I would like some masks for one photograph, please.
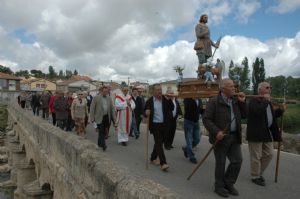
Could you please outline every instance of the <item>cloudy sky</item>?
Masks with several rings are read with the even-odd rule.
[[[224,60],[227,66],[231,60],[239,64],[246,55],[251,65],[256,57],[264,58],[267,76],[285,75],[300,76],[300,0],[138,0],[0,0],[0,64],[10,67],[15,71],[22,69],[39,69],[48,73],[48,66],[53,65],[56,71],[77,69],[80,74],[88,75],[98,80],[107,80],[122,81],[130,77],[131,81],[143,81],[154,82],[175,79],[177,75],[173,69],[175,65],[185,66],[184,77],[196,77],[197,57],[193,48],[195,39],[194,28],[201,14],[205,13],[209,14],[209,23],[212,39],[216,41],[219,36],[223,36],[220,48],[217,51],[215,56]]]

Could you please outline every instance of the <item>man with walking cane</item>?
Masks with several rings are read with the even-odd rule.
[[[261,186],[265,186],[266,184],[263,173],[269,164],[272,159],[273,153],[273,141],[282,141],[281,135],[278,126],[276,122],[276,118],[282,116],[284,111],[287,109],[285,104],[278,108],[274,108],[271,102],[270,94],[272,89],[269,83],[265,82],[261,82],[258,86],[258,94],[264,97],[252,99],[249,103],[249,106],[247,130],[247,137],[250,156],[251,172],[252,182],[256,184]]]
[[[153,151],[151,155],[151,163],[155,165],[160,165],[162,171],[166,171],[169,169],[169,165],[167,165],[166,158],[164,152],[163,146],[165,135],[168,131],[168,130],[172,116],[172,111],[174,107],[172,100],[167,97],[169,96],[162,96],[162,89],[160,84],[156,84],[153,86],[154,90],[153,96],[149,98],[146,102],[145,109],[145,113],[148,118],[149,116],[149,129],[154,138],[154,142]],[[158,161],[157,156],[159,159]]]
[[[218,95],[210,99],[207,105],[203,118],[203,123],[205,127],[209,132],[209,140],[211,144],[215,143],[217,139],[218,141],[214,148],[215,162],[215,191],[219,196],[226,197],[230,195],[239,195],[238,191],[236,190],[234,186],[239,174],[242,162],[241,143],[242,143],[241,126],[241,118],[246,117],[246,112],[245,93],[238,93],[237,99],[233,97],[235,93],[235,90],[233,81],[229,79],[222,79],[220,86],[220,91]],[[228,158],[230,162],[225,172],[226,158]],[[225,134],[224,129],[228,128],[228,133]]]

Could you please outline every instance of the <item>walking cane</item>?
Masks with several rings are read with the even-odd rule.
[[[277,183],[278,179],[279,166],[280,154],[280,149],[281,143],[282,142],[278,141],[277,150],[276,166],[275,173],[275,183]],[[280,133],[282,136],[283,121],[283,114],[281,117],[281,128]]]
[[[279,167],[280,153],[281,141],[278,141],[277,150],[276,164],[275,173],[275,183],[277,183],[278,179]],[[281,123],[280,134],[282,137],[283,127],[283,112],[281,118]],[[283,104],[285,104],[285,92],[284,95],[284,99]]]
[[[198,164],[197,166],[196,164],[196,166],[192,172],[188,177],[187,180],[191,180],[190,179],[199,168],[204,162],[207,158],[211,152],[212,151],[219,141],[220,140],[216,140],[207,153]]]
[[[187,180],[191,180],[190,179],[199,168],[205,161],[210,154],[211,152],[217,144],[218,144],[219,140],[216,140],[211,147],[204,157],[202,159],[196,166],[193,170],[191,174],[188,176]],[[235,118],[233,118],[227,127],[223,130],[224,134],[225,136],[227,132],[230,126],[230,125]]]
[[[146,170],[148,170],[149,161],[148,154],[148,148],[149,136],[149,132],[148,134],[149,129],[150,115],[148,115],[147,120],[146,134],[145,143],[146,141],[145,146],[145,162]]]

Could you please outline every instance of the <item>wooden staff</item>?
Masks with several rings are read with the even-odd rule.
[[[220,140],[216,140],[209,150],[206,154],[202,159],[196,166],[193,170],[191,174],[188,176],[187,180],[191,180],[190,179],[199,168],[205,161],[210,154],[211,152],[217,144],[219,141]]]
[[[148,154],[148,150],[149,136],[149,132],[148,134],[149,130],[150,117],[150,113],[147,117],[147,125],[146,130],[145,145],[145,167],[147,171],[148,169],[149,161]]]
[[[199,168],[205,161],[210,154],[211,152],[217,144],[218,144],[219,140],[216,140],[211,147],[204,157],[202,159],[196,166],[193,170],[191,174],[188,176],[187,180],[191,180],[190,179]],[[223,132],[225,135],[225,137],[228,130],[230,127],[231,122],[236,118],[233,118],[229,124],[228,127],[225,128]]]
[[[282,142],[278,141],[277,150],[276,164],[275,173],[275,183],[277,183],[278,179],[279,167],[280,153],[280,149],[281,143]],[[282,136],[283,121],[283,114],[281,117],[281,126],[280,133]]]
[[[280,153],[281,141],[278,141],[277,152],[276,164],[275,173],[275,183],[277,183],[278,179],[279,167]],[[282,112],[281,119],[281,123],[280,134],[282,137],[283,127],[283,114]],[[283,105],[285,102],[285,97],[283,98],[284,100]]]

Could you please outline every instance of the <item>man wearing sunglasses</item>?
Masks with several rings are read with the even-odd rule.
[[[247,132],[247,137],[250,156],[251,172],[252,182],[256,184],[261,186],[265,186],[266,184],[263,174],[272,159],[273,153],[273,141],[280,141],[282,140],[280,132],[278,126],[276,122],[276,118],[281,116],[285,110],[287,106],[283,105],[280,107],[276,108],[272,105],[270,96],[272,88],[268,82],[261,82],[258,86],[258,93],[263,97],[252,99],[249,103],[248,117]]]

